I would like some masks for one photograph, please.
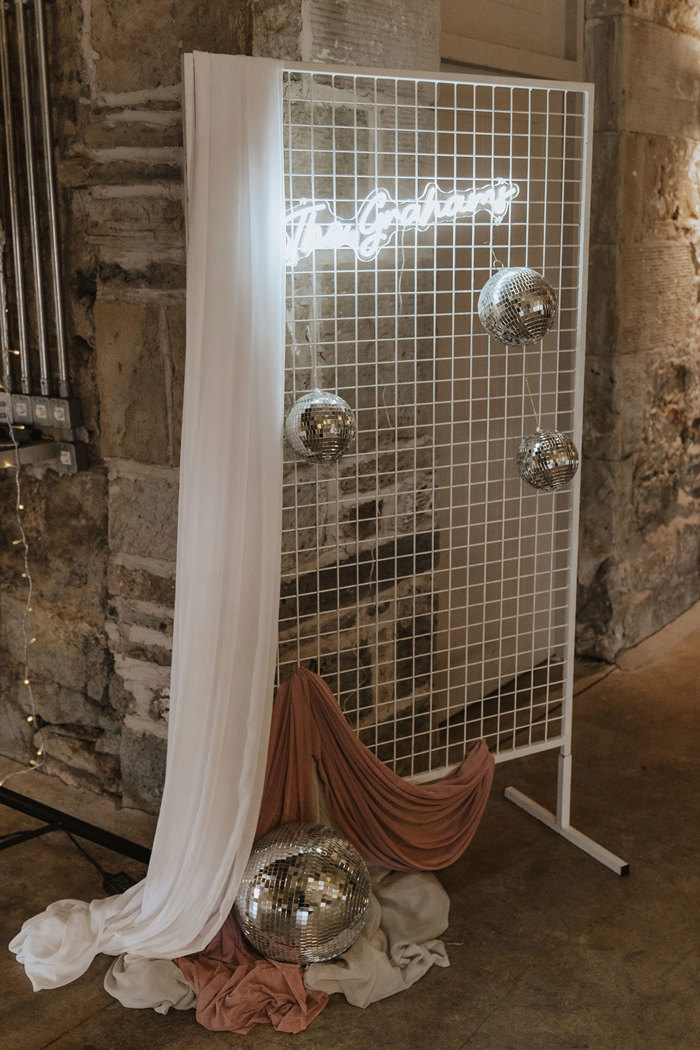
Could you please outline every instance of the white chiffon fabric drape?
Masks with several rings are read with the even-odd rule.
[[[174,642],[167,768],[162,804],[147,878],[120,896],[92,901],[62,900],[27,921],[10,945],[37,990],[65,984],[83,973],[98,952],[124,956],[114,974],[128,973],[130,958],[141,975],[143,959],[170,959],[202,949],[222,925],[231,907],[254,837],[264,777],[273,692],[280,579],[284,333],[284,228],[281,64],[272,60],[196,53],[185,57],[189,220],[187,262],[187,346],[180,485]]]

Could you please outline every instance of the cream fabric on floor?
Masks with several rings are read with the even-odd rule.
[[[189,221],[188,237],[187,348],[181,463],[174,641],[167,771],[162,804],[148,877],[122,895],[91,902],[61,900],[26,922],[10,945],[37,990],[65,984],[83,973],[97,952],[129,955],[112,973],[110,982],[119,981],[135,958],[172,958],[204,948],[229,913],[254,837],[265,771],[273,690],[280,577],[284,336],[284,217],[282,131],[282,64],[271,60],[196,53],[185,58]]]
[[[104,988],[124,1006],[137,1009],[151,1008],[156,1012],[164,1014],[171,1009],[183,1010],[194,1008],[196,1004],[195,990],[175,964],[168,959],[150,959],[126,954],[118,957],[109,968],[104,980]]]
[[[449,898],[435,876],[429,873],[389,873],[370,866],[373,890],[364,928],[360,937],[350,949],[335,961],[307,966],[303,981],[311,989],[344,995],[352,1005],[363,1007],[408,988],[423,976],[432,966],[447,967],[449,962],[444,944],[439,938],[448,925]],[[170,1008],[187,1009],[196,1005],[195,991],[176,965],[169,961],[123,956],[116,960],[105,978],[105,988],[126,1007],[151,1008],[165,1014]]]
[[[342,993],[352,1005],[363,1007],[408,988],[423,976],[434,965],[447,968],[449,962],[444,944],[438,938],[448,926],[449,898],[436,877],[428,872],[396,872],[373,878],[371,902],[362,934],[352,947],[338,959],[330,962],[312,964],[305,969],[304,980],[308,988],[329,993]]]

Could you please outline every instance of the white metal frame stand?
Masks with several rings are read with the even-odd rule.
[[[621,877],[629,875],[630,864],[571,826],[572,746],[571,742],[573,709],[573,676],[575,641],[575,619],[573,615],[569,619],[566,649],[567,653],[564,696],[563,741],[558,758],[557,808],[554,814],[513,786],[507,787],[504,792],[505,798]],[[585,176],[582,182],[582,205],[583,235],[580,247],[580,271],[579,308],[581,341],[585,340],[586,327],[590,207],[590,189],[592,180],[593,98],[593,87],[587,84],[587,103],[585,111],[585,130],[586,152]],[[569,567],[569,608],[576,609],[579,520],[580,476],[575,479],[575,509],[572,526],[572,546]],[[577,373],[574,417],[576,440],[580,442],[582,434],[585,354],[582,350],[577,356]]]
[[[549,828],[582,850],[620,876],[627,876],[630,871],[630,864],[570,825],[571,775],[572,753],[565,753],[563,748],[559,755],[557,812],[554,814],[514,787],[510,786],[505,789],[504,794],[507,799]]]
[[[500,161],[507,161],[506,167],[499,168],[500,175],[511,177],[514,156],[518,155],[518,163],[527,158],[526,185],[529,185],[533,136],[531,134],[533,120],[532,92],[540,92],[544,100],[541,102],[540,119],[546,113],[546,124],[539,126],[539,136],[549,139],[549,100],[551,92],[570,92],[584,99],[581,111],[574,109],[570,116],[582,118],[582,134],[579,136],[583,152],[580,156],[581,176],[574,176],[574,184],[580,179],[580,197],[577,202],[574,195],[574,204],[571,218],[565,215],[565,206],[567,205],[564,183],[566,182],[567,153],[563,145],[561,156],[555,151],[552,157],[561,159],[560,196],[555,197],[558,219],[555,221],[548,217],[548,145],[542,155],[545,158],[543,169],[534,181],[539,188],[534,195],[540,194],[539,207],[541,207],[541,241],[530,242],[529,197],[522,193],[520,201],[524,210],[521,214],[521,228],[513,227],[513,247],[528,252],[541,251],[543,269],[545,260],[545,243],[552,243],[551,237],[555,236],[551,231],[553,225],[559,240],[559,273],[563,274],[563,231],[567,222],[571,228],[577,228],[577,251],[576,317],[578,318],[576,341],[566,345],[575,354],[575,364],[569,368],[569,375],[575,377],[571,389],[571,408],[568,411],[566,427],[573,432],[573,439],[580,447],[583,417],[584,355],[585,331],[586,330],[587,270],[588,269],[588,225],[590,212],[590,185],[591,185],[592,103],[593,103],[593,87],[587,84],[513,79],[503,77],[458,76],[453,74],[412,74],[405,71],[360,70],[346,67],[310,66],[296,63],[284,63],[285,77],[304,78],[304,86],[298,97],[291,96],[285,129],[288,171],[287,171],[288,208],[299,204],[308,206],[310,198],[314,206],[311,209],[314,215],[320,209],[320,213],[328,212],[326,220],[337,215],[334,209],[339,206],[348,230],[353,222],[357,222],[362,195],[358,192],[358,181],[364,184],[367,174],[358,175],[356,156],[362,151],[358,146],[358,129],[368,131],[371,123],[369,115],[363,124],[353,125],[353,120],[348,121],[343,114],[346,109],[349,112],[357,106],[369,107],[375,122],[374,154],[366,143],[364,148],[375,158],[375,189],[381,185],[386,192],[385,203],[398,207],[397,202],[404,199],[398,191],[400,170],[404,173],[400,176],[405,179],[405,170],[400,169],[400,158],[432,156],[431,149],[435,151],[435,171],[430,177],[422,172],[419,176],[417,159],[415,163],[415,200],[422,199],[421,195],[431,177],[437,187],[439,180],[437,157],[439,157],[437,124],[432,133],[434,146],[425,144],[425,138],[420,138],[423,145],[419,148],[419,131],[423,137],[426,129],[420,130],[417,116],[411,114],[419,105],[418,83],[430,84],[436,92],[438,85],[454,90],[452,106],[454,110],[454,150],[457,151],[457,85],[472,85],[475,93],[477,89],[491,91],[491,124],[486,136],[479,133],[479,139],[484,139],[480,146],[477,145],[477,114],[487,111],[477,107],[476,93],[470,111],[475,115],[471,130],[461,136],[464,141],[460,149],[470,151],[475,163],[481,149],[488,153],[490,141],[491,178],[494,177],[494,157],[496,156],[496,90],[501,92],[498,113],[500,121],[498,133],[500,137]],[[558,789],[556,814],[545,809],[513,786],[505,789],[505,797],[539,821],[619,875],[629,874],[629,864],[572,827],[570,821],[572,746],[571,746],[572,715],[573,715],[573,660],[574,660],[574,630],[577,561],[578,561],[578,506],[579,506],[580,478],[578,475],[573,481],[567,559],[561,587],[558,588],[566,598],[567,619],[565,625],[562,623],[562,674],[561,717],[551,732],[546,728],[544,740],[530,733],[530,739],[524,746],[516,746],[516,723],[514,722],[510,744],[503,747],[497,730],[495,740],[495,762],[500,762],[535,754],[545,750],[559,750]],[[305,536],[310,531],[308,526],[301,527],[297,519],[300,497],[298,496],[298,464],[291,470],[287,482],[287,501],[289,524],[286,527],[286,543],[289,545],[283,548],[287,568],[283,572],[283,582],[289,584],[292,598],[282,623],[291,641],[287,643],[288,652],[282,665],[296,664],[311,658],[319,660],[323,653],[326,640],[330,648],[326,652],[340,653],[344,645],[346,648],[354,643],[344,639],[339,612],[335,620],[322,630],[316,623],[315,635],[302,632],[302,617],[299,611],[299,600],[294,598],[294,585],[303,569],[309,579],[315,574],[317,584],[306,594],[307,599],[315,594],[319,609],[321,608],[321,592],[326,585],[322,583],[321,571],[318,565],[309,566],[300,562],[300,552],[304,553]],[[290,314],[300,325],[311,316],[316,330],[315,338],[318,338],[318,317],[316,304],[316,265],[313,253],[315,252],[312,237],[309,243],[312,246],[290,257]],[[307,489],[315,485],[315,496],[306,495],[306,503],[321,502],[327,515],[338,514],[341,506],[338,489],[326,491],[322,486],[327,484],[327,476],[310,473],[307,466],[306,472],[299,475]],[[408,776],[414,782],[426,782],[447,773],[454,765],[444,765],[454,759],[446,749],[444,758],[437,758],[433,765],[430,751],[428,769]],[[358,280],[358,267],[366,266],[373,261],[376,269],[376,253],[370,253],[360,264],[357,260],[343,264],[345,278],[355,276],[355,317],[358,326],[369,320],[364,316],[358,301],[357,280]],[[383,146],[381,155],[389,166],[388,175],[385,172],[380,179],[378,173],[379,146],[377,145],[381,118],[389,120],[394,113],[395,129],[388,125],[390,133],[394,135],[393,145]],[[331,364],[326,366],[326,375],[334,369],[333,389],[343,385],[338,378],[338,335],[325,334],[325,345]],[[342,239],[336,244],[328,234],[325,241],[316,245],[327,252],[333,252],[336,280],[338,271],[338,250],[347,250],[351,242]],[[318,524],[315,525],[316,544],[318,548],[324,545],[327,554],[334,541],[339,549],[338,535],[341,530],[334,518],[335,541],[322,534]],[[521,142],[517,149],[514,149],[513,119],[515,113],[524,121],[527,121],[527,136],[519,136],[528,142]],[[463,648],[460,642],[446,642],[446,649],[459,655],[455,658],[463,661],[459,670],[464,671],[467,655],[466,641]],[[468,337],[464,333],[470,333],[469,337],[484,339],[483,334],[471,327],[471,311],[468,319],[464,312],[464,331],[459,336],[460,340]],[[502,226],[507,231],[507,245],[501,249],[505,259],[511,260],[511,219],[509,216]],[[352,129],[354,125],[354,141],[343,146],[336,146],[336,133],[347,137],[346,124]],[[481,251],[490,244],[491,258],[494,256],[493,224],[489,238],[477,246],[472,232],[472,254],[476,245]],[[358,378],[342,381],[350,384],[350,397],[356,401],[361,381]],[[562,109],[562,127],[555,137],[564,143],[569,133],[565,126],[566,106]],[[289,366],[289,390],[297,391],[296,364]],[[391,87],[394,84],[393,101],[389,90],[388,101],[377,93],[377,83]],[[490,622],[499,622],[501,629],[504,621],[503,586],[501,581],[500,612]],[[329,316],[319,318],[327,323],[336,319],[335,307],[338,305],[337,289],[333,300],[333,310],[329,311]],[[384,411],[389,416],[386,401],[377,393],[378,420]],[[487,684],[484,670],[481,681],[484,698],[494,686],[493,677]],[[336,76],[342,82],[344,94],[337,100],[333,93]],[[294,277],[296,262],[310,254],[312,259],[300,268],[300,277]],[[398,246],[393,249],[396,254],[396,273],[404,269]],[[398,316],[401,301],[401,284],[398,278],[395,311]],[[519,421],[521,413],[526,418],[528,411],[525,403],[525,389],[523,389],[520,413],[516,412]],[[528,102],[514,103],[514,93],[526,92]],[[329,201],[335,192],[338,177],[346,188],[336,194],[337,200]],[[499,655],[499,681],[505,681],[506,670],[501,666],[501,656]],[[375,288],[373,293],[377,301],[379,288],[378,270],[375,269]],[[452,440],[454,440],[455,427],[458,425],[454,415],[450,415]],[[398,365],[395,362],[393,383],[398,391]],[[404,141],[408,129],[414,137],[412,146]],[[350,343],[360,338],[355,330],[355,335],[342,337]],[[470,500],[466,499],[461,506],[466,518]],[[301,390],[307,380],[300,365]],[[469,737],[465,731],[463,744],[467,746],[475,737]],[[384,427],[384,422],[372,424],[378,436],[380,428]],[[340,153],[344,159],[345,167],[335,164]],[[437,288],[438,263],[434,262],[435,287]],[[346,288],[343,289],[344,302],[352,300]],[[414,488],[418,491],[416,479],[418,469],[414,462]],[[486,596],[480,606],[484,617],[486,616]],[[476,736],[488,736],[483,729],[483,713],[480,730]],[[550,567],[550,596],[553,588],[553,569]],[[374,586],[377,588],[374,599],[379,605],[380,597],[376,580]],[[418,256],[415,255],[414,274],[418,275]],[[313,112],[320,114],[317,132]],[[531,700],[531,718],[535,721],[534,701]],[[505,540],[501,542],[501,557],[503,566]],[[400,150],[398,138],[399,132],[405,137]],[[377,343],[379,336],[361,336]],[[298,107],[297,116],[292,117],[292,104]],[[433,522],[431,528],[435,527],[435,505],[432,506]],[[553,511],[551,516],[551,531],[555,531]],[[356,547],[360,549],[359,530],[356,537]],[[470,703],[465,687],[464,704]],[[526,365],[523,363],[523,375],[527,383]],[[434,236],[435,253],[438,249],[437,235]],[[542,355],[540,354],[540,375],[543,373]],[[505,506],[505,481],[503,482],[503,506]],[[336,123],[336,107],[342,113]],[[432,422],[432,437],[435,438],[435,421]],[[302,192],[294,189],[301,180]],[[434,367],[438,367],[439,359],[435,354]],[[510,124],[502,123],[509,113]],[[391,341],[391,336],[382,335],[384,341]],[[312,368],[313,385],[318,384]],[[450,543],[452,542],[452,525],[449,526]],[[360,604],[359,582],[356,601]],[[315,82],[318,80],[318,93],[314,93]],[[487,377],[491,376],[491,366],[488,364]],[[398,86],[403,85],[403,94],[399,94]],[[488,497],[485,495],[479,498],[488,503]],[[359,490],[355,494],[356,501],[360,500]],[[414,531],[415,531],[416,510],[414,505]],[[323,188],[316,193],[317,182]],[[412,424],[417,435],[418,423]],[[306,286],[301,284],[305,272]],[[457,294],[453,280],[453,297]],[[394,337],[398,345],[398,328]],[[376,375],[379,375],[379,364],[376,364]],[[485,662],[485,640],[482,661]],[[332,180],[332,193],[327,184]],[[413,376],[414,390],[418,381]],[[382,368],[388,367],[382,358]],[[471,459],[468,473],[471,479]],[[516,667],[513,673],[517,676],[519,669]],[[451,263],[453,277],[455,264]],[[517,643],[517,625],[514,631]],[[530,571],[534,579],[535,568]],[[418,288],[416,275],[414,287]],[[468,376],[478,375],[469,371]],[[391,156],[395,168],[391,168]],[[520,547],[518,547],[518,559],[520,559]],[[519,497],[522,512],[522,497]],[[367,288],[363,293],[367,299]],[[551,643],[551,621],[549,638]],[[402,241],[401,256],[404,254]],[[361,89],[358,97],[358,83]],[[460,433],[459,440],[465,440]],[[498,702],[500,719],[500,698]],[[480,177],[485,177],[483,169]],[[335,559],[340,564],[340,556]],[[480,600],[476,600],[476,605],[480,605]],[[413,94],[409,85],[413,85]],[[556,394],[558,406],[558,388]],[[375,561],[379,560],[375,552]],[[471,436],[471,431],[465,430]],[[533,648],[533,658],[536,647]],[[415,672],[414,672],[414,686],[415,686]],[[358,646],[359,646],[359,633],[358,633]]]

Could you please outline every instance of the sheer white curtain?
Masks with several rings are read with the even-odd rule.
[[[147,878],[122,895],[92,902],[60,901],[26,922],[10,945],[37,990],[64,984],[82,974],[98,951],[137,960],[171,958],[202,949],[227,918],[252,844],[262,790],[273,692],[280,572],[284,331],[284,230],[281,63],[270,60],[196,53],[185,57],[188,213],[187,348],[180,487],[174,648],[167,769],[162,805]]]

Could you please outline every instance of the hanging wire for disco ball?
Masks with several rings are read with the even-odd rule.
[[[530,387],[526,367],[525,352],[523,348],[523,378],[536,423],[536,430],[522,438],[516,457],[518,471],[522,479],[533,487],[541,491],[555,491],[568,485],[578,471],[579,455],[577,447],[569,437],[556,429],[543,430],[539,421],[539,415]]]
[[[517,458],[518,471],[522,479],[538,490],[555,491],[568,485],[575,475],[579,464],[579,453],[574,443],[569,437],[557,430],[543,430],[538,426],[534,432],[524,437],[518,449]]]
[[[541,340],[552,327],[555,321],[557,312],[557,296],[552,287],[540,273],[527,267],[504,267],[492,275],[481,291],[478,303],[478,314],[481,322],[488,334],[506,345],[527,345]]]
[[[310,462],[331,462],[340,459],[352,445],[356,432],[355,419],[351,408],[343,398],[329,391],[314,389],[297,400],[288,413],[285,423],[285,435],[295,454]]]
[[[302,396],[294,403],[285,420],[285,435],[296,456],[310,462],[327,463],[340,459],[353,444],[356,433],[355,417],[349,404],[340,396],[330,391],[320,389],[318,362],[320,338],[316,294],[316,272],[312,272],[312,317],[306,331],[311,370],[311,390]],[[299,350],[292,334],[294,352],[298,354]]]

